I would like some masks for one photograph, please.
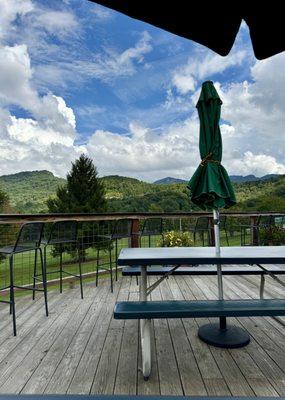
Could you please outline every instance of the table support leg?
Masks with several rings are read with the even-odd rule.
[[[141,345],[142,359],[142,370],[144,379],[146,380],[149,378],[151,371],[151,337],[150,330],[151,320],[147,319],[141,319],[140,322]],[[147,301],[147,266],[141,266],[140,289],[140,301]]]
[[[261,275],[260,290],[260,299],[264,299],[264,294],[265,282],[265,278],[264,274]]]

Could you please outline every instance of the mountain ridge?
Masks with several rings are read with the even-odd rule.
[[[256,177],[256,176],[252,174],[244,176],[240,175],[231,175],[229,176],[232,182],[240,183],[243,182],[247,182],[262,181],[278,177],[283,175],[273,174],[268,174],[261,177]],[[187,183],[188,181],[180,178],[168,177],[154,181],[153,183],[158,185],[165,184],[183,183]]]
[[[194,209],[189,198],[189,192],[184,181],[174,182],[167,177],[168,183],[159,184],[144,182],[134,178],[124,177],[117,175],[110,175],[100,178],[104,182],[109,211],[134,212],[165,212],[190,211]],[[14,212],[27,213],[44,213],[48,211],[46,201],[50,197],[55,196],[58,187],[65,184],[67,180],[54,176],[50,171],[45,170],[41,171],[25,171],[15,174],[0,176],[0,188],[8,194]],[[273,210],[285,212],[285,175],[273,175],[263,176],[256,181],[253,176],[242,177],[251,180],[240,182],[241,177],[237,176],[237,181],[233,181],[234,188],[238,203],[235,209],[240,210]]]

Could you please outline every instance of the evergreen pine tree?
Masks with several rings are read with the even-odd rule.
[[[98,177],[97,169],[90,158],[83,154],[72,165],[71,171],[67,174],[67,186],[59,187],[56,193],[56,198],[50,198],[47,202],[49,212],[56,213],[64,213],[68,212],[75,213],[98,213],[106,211],[107,205],[105,197],[105,189],[102,181]]]
[[[103,183],[98,177],[97,169],[90,158],[83,154],[72,164],[71,170],[67,175],[67,185],[57,188],[56,197],[48,199],[47,204],[50,213],[96,213],[105,212],[107,208],[107,203],[105,197],[105,189]],[[91,236],[95,234],[92,223],[82,223],[79,230],[80,242],[80,256],[83,261],[85,260],[86,250],[91,247],[95,247],[98,244],[94,237]],[[75,257],[74,249],[68,247],[66,251]],[[53,250],[53,255],[58,255],[58,250],[55,246]]]
[[[0,189],[0,213],[7,212],[7,208],[9,208],[9,199],[6,193]]]

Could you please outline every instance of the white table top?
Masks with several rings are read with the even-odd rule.
[[[185,247],[169,248],[165,247],[147,248],[125,248],[121,250],[118,259],[118,265],[122,266],[157,265],[198,264],[281,264],[285,264],[285,246],[245,246],[241,247],[221,247],[220,257],[216,256],[215,247]]]

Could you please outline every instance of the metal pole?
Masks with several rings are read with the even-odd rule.
[[[219,216],[219,211],[216,209],[213,210],[214,226],[215,245],[216,255],[218,257],[220,257],[220,236],[219,225],[220,221]],[[222,300],[223,298],[223,288],[222,275],[221,264],[217,264],[218,285],[219,295],[219,299]]]
[[[213,213],[214,230],[215,244],[216,256],[220,258],[220,232],[219,227],[220,219],[219,212],[216,208],[215,210],[214,208]],[[217,272],[218,286],[219,300],[223,300],[223,288],[222,271],[221,264],[217,264]],[[220,317],[220,329],[225,330],[227,329],[226,321],[226,317]]]

